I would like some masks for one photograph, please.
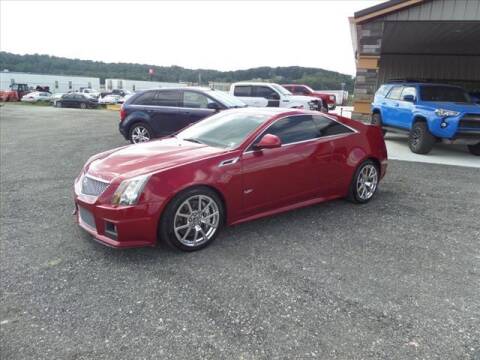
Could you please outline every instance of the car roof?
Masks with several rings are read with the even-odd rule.
[[[252,113],[257,114],[274,116],[283,115],[294,115],[307,114],[312,115],[319,114],[319,112],[313,111],[305,110],[290,108],[266,107],[247,107],[243,108],[236,108],[223,111],[251,114]]]
[[[221,90],[217,90],[206,87],[190,86],[177,86],[179,87],[174,86],[176,87],[171,87],[155,88],[140,90],[139,92],[153,91],[166,90],[190,90],[199,91],[210,92],[219,91]]]
[[[274,85],[278,85],[277,83],[267,82],[237,82],[232,84],[233,85],[248,85],[259,86]],[[280,84],[279,86],[281,86]]]
[[[388,81],[390,82],[386,82],[385,85],[417,85],[422,86],[426,85],[431,86],[443,86],[456,87],[461,88],[461,86],[451,84],[441,83],[421,82],[412,81],[412,82],[407,81],[401,82],[403,81]]]

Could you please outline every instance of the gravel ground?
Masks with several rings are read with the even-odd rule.
[[[99,110],[61,109],[8,104],[0,108],[1,154],[1,259],[0,358],[5,359],[188,359],[192,358],[233,359],[480,359],[480,169],[390,161],[388,172],[375,199],[364,207],[337,200],[226,229],[210,247],[196,253],[181,253],[163,247],[128,250],[115,250],[98,244],[73,223],[72,182],[86,159],[94,153],[125,144],[117,129],[118,113]]]

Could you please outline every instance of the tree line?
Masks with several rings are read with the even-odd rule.
[[[0,71],[6,70],[11,71],[47,74],[70,75],[96,77],[100,78],[102,83],[107,78],[114,78],[138,80],[149,80],[163,82],[175,82],[198,83],[205,85],[211,82],[224,82],[229,83],[238,81],[261,80],[282,83],[291,83],[306,84],[317,90],[341,90],[343,82],[346,91],[353,91],[354,79],[349,75],[317,68],[295,66],[283,67],[259,67],[245,70],[227,71],[222,71],[206,69],[188,69],[178,66],[158,66],[145,64],[125,63],[108,63],[97,61],[64,58],[53,56],[36,54],[30,55],[21,55],[5,52],[0,52]],[[149,68],[154,70],[153,76],[149,74]]]

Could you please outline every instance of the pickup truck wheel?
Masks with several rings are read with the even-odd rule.
[[[371,124],[377,126],[382,127],[382,121],[381,114],[376,112],[377,113],[373,113],[371,117]],[[384,136],[387,132],[386,130],[382,129],[382,132]]]
[[[471,154],[478,156],[480,156],[480,143],[475,144],[477,145],[468,145],[468,149]]]
[[[422,122],[416,122],[410,131],[409,138],[408,143],[409,141],[409,146],[410,150],[414,153],[421,154],[426,154],[431,151],[436,140],[435,138],[429,131],[426,123]]]

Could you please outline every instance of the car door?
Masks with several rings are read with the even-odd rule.
[[[67,94],[63,96],[61,100],[61,103],[63,107],[72,107],[73,103],[73,94]]]
[[[183,93],[183,108],[185,112],[185,116],[182,121],[184,122],[183,127],[185,127],[192,123],[197,122],[217,112],[217,111],[214,107],[215,105],[218,110],[222,107],[219,103],[202,93],[196,91],[184,90]]]
[[[404,86],[398,85],[392,87],[386,96],[381,103],[382,109],[382,121],[384,125],[398,127],[400,123],[399,118],[399,114],[398,109],[402,91]]]
[[[181,106],[182,98],[182,91],[177,89],[171,89],[167,90],[147,91],[138,98],[133,106],[136,110],[140,110],[144,112],[148,115],[148,121],[154,132],[156,137],[161,137],[169,135],[183,128],[185,121],[186,113]]]
[[[399,102],[398,113],[398,126],[406,129],[410,129],[410,126],[412,122],[413,111],[415,106],[416,96],[416,88],[412,86],[405,86],[402,91],[401,98]],[[414,101],[408,101],[404,100],[404,96],[413,96]]]
[[[269,126],[249,147],[242,156],[243,197],[243,213],[247,216],[306,200],[317,196],[319,190],[322,186],[322,179],[318,179],[318,169],[324,164],[328,164],[332,151],[330,144],[319,139],[319,129],[314,123],[311,115],[296,115],[279,119]],[[278,148],[255,150],[255,144],[266,134],[272,134],[278,136],[282,142],[282,146]]]
[[[267,107],[279,107],[280,103],[280,95],[274,90],[267,86],[254,86],[253,88],[254,92],[253,96],[255,97],[259,97],[264,98],[268,100],[268,104]]]
[[[313,177],[319,180],[319,195],[326,197],[335,196],[344,194],[350,183],[352,178],[351,167],[348,163],[349,151],[352,145],[352,135],[356,134],[356,130],[348,127],[341,123],[322,115],[314,115],[313,119],[319,130],[320,134],[319,142],[321,142],[332,151],[329,155],[323,154],[316,155],[327,157],[316,169],[316,175]]]

